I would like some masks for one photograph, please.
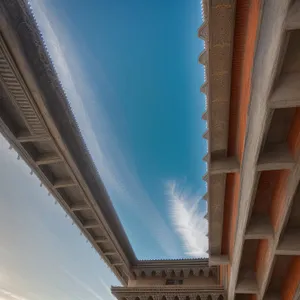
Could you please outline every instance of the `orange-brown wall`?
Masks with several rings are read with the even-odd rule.
[[[228,151],[228,156],[236,156],[241,162],[243,157],[244,145],[247,121],[247,114],[250,101],[251,78],[256,44],[257,32],[260,16],[260,8],[261,0],[236,0],[236,15],[233,48],[232,73],[230,113]],[[232,255],[234,246],[238,212],[238,207],[240,184],[240,174],[231,174],[227,176],[225,200],[224,205],[224,220],[223,229],[222,250],[223,254],[227,254]],[[227,271],[230,273],[230,266]]]
[[[293,259],[290,265],[289,271],[286,278],[282,288],[281,295],[283,300],[290,300],[294,299],[300,280],[300,257],[298,256]]]
[[[295,157],[299,154],[300,146],[300,136],[299,132],[300,124],[300,108],[297,108],[295,114],[294,119],[292,123],[288,138],[288,142],[290,150],[294,157]]]

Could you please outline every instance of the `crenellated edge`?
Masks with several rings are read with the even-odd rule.
[[[204,49],[200,54],[198,59],[199,63],[206,66],[208,62],[208,55],[206,50]]]
[[[231,74],[232,47],[233,43],[235,8],[235,1],[229,1],[224,6],[224,1],[218,0],[213,2],[206,0],[202,0],[203,23],[198,30],[198,37],[204,41],[204,49],[199,56],[198,60],[205,68],[205,81],[199,90],[206,96],[206,110],[202,117],[207,123],[207,130],[202,137],[208,141],[208,152],[206,156],[207,168],[209,176],[205,176],[208,191],[205,198],[209,200],[208,206],[209,224],[209,254],[219,255],[221,250],[222,236],[222,227],[218,225],[223,222],[223,213],[226,178],[227,173],[239,171],[239,165],[232,160],[227,161],[227,157],[229,118]]]
[[[198,37],[203,40],[206,41],[208,38],[208,27],[207,22],[205,22],[199,27],[198,32]]]

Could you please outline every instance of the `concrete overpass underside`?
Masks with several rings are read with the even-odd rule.
[[[300,295],[300,73],[300,0],[203,0],[203,11],[204,21],[198,32],[199,37],[204,40],[205,48],[199,57],[199,62],[205,66],[206,80],[200,90],[206,95],[207,107],[202,119],[207,120],[208,130],[204,135],[208,142],[208,153],[204,158],[208,166],[208,172],[203,178],[207,183],[208,189],[203,198],[208,203],[209,241],[209,259],[153,261],[139,261],[133,251],[84,142],[58,78],[46,51],[40,34],[25,0],[1,0],[0,5],[0,130],[74,221],[125,287],[113,287],[112,291],[119,300],[161,300],[282,299],[299,299]]]
[[[300,140],[300,1],[277,0],[229,1],[208,1],[210,5],[205,23],[199,30],[199,36],[205,40],[206,50],[201,56],[207,58],[199,61],[206,66],[207,80],[202,89],[206,94],[208,103],[204,117],[208,122],[208,130],[205,136],[208,140],[209,152],[204,158],[208,163],[208,172],[204,177],[208,184],[208,193],[205,197],[208,201],[209,245],[210,265],[220,265],[221,272],[228,273],[226,288],[228,292],[228,299],[299,299],[300,267],[300,162],[299,158]]]

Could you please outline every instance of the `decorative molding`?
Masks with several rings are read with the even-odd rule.
[[[206,50],[203,50],[199,56],[199,63],[203,65],[207,65],[208,61],[208,57],[207,52]]]
[[[202,288],[190,286],[156,286],[151,288],[139,287],[130,287],[126,288],[112,287],[112,294],[119,300],[156,300],[187,300],[185,299],[194,300],[225,300],[226,296],[224,290],[216,288]]]
[[[209,174],[211,174],[211,161],[215,153],[217,153],[226,157],[227,153],[229,118],[230,94],[231,80],[232,50],[235,19],[235,1],[229,0],[225,1],[221,0],[212,1],[202,0],[203,23],[198,30],[198,37],[204,40],[205,46],[205,51],[200,54],[198,61],[205,65],[206,81],[200,89],[207,96],[207,126],[210,131],[202,136],[208,140],[208,155],[212,158],[206,162]],[[209,198],[208,211],[210,216],[209,225],[209,253],[220,254],[222,233],[223,213],[223,205],[225,192],[226,174],[221,176],[211,176],[208,178],[207,185],[208,190],[206,198]],[[213,209],[213,207],[218,207],[218,209]]]
[[[187,262],[180,267],[174,267],[168,268],[167,265],[163,267],[163,266],[159,267],[155,266],[151,267],[134,267],[130,270],[136,275],[136,279],[141,278],[153,278],[157,277],[164,278],[186,278],[191,276],[202,277],[200,276],[208,277],[212,276],[217,277],[219,272],[218,268],[213,266],[204,266],[192,267],[188,267],[188,260],[185,261]]]
[[[198,37],[206,41],[208,38],[208,26],[206,22],[204,22],[200,27],[198,30]]]
[[[202,178],[203,180],[207,182],[209,178],[209,174],[207,172]]]
[[[203,161],[208,162],[210,157],[209,153],[208,153],[203,157]]]
[[[209,138],[209,130],[208,130],[203,134],[203,138],[208,140]]]
[[[208,90],[208,86],[207,82],[203,82],[205,83],[200,87],[200,91],[204,94],[207,95]]]

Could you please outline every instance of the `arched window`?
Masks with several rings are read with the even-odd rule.
[[[216,300],[224,300],[224,299],[223,295],[219,295],[218,299]]]
[[[212,296],[210,294],[207,298],[207,300],[212,300]]]

